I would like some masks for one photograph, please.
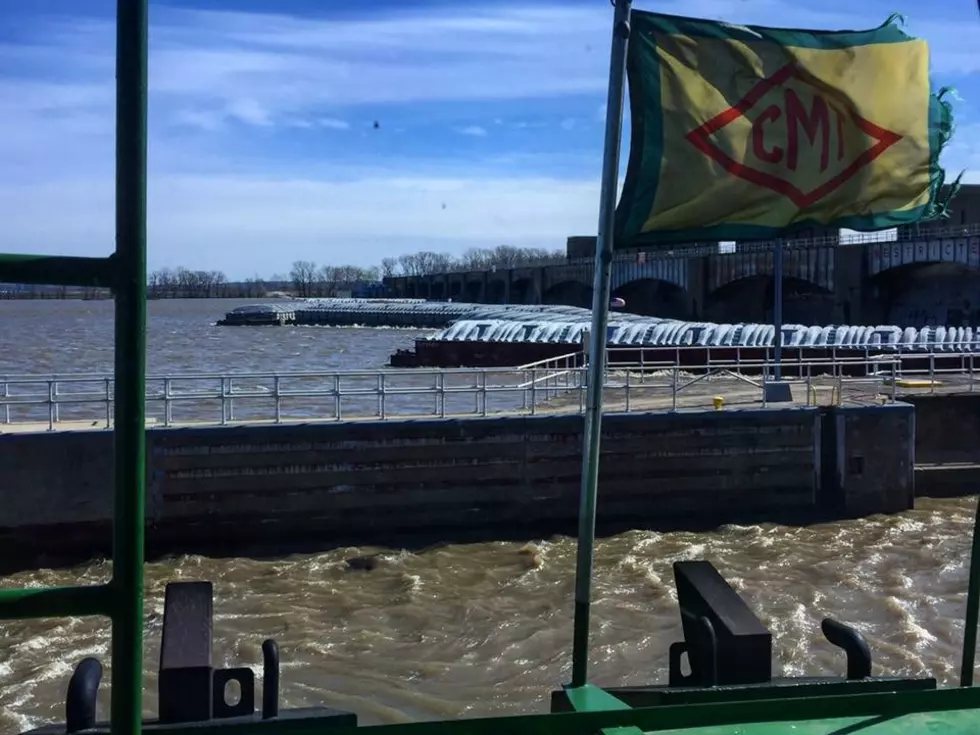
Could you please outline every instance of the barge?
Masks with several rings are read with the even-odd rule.
[[[398,349],[389,359],[391,367],[511,367],[550,359],[579,351],[590,328],[591,310],[567,305],[496,305],[404,299],[323,298],[249,305],[232,310],[217,324],[232,326],[274,325],[435,329],[439,332],[416,339],[414,349]],[[615,350],[615,360],[622,362],[673,363],[686,367],[707,365],[710,361],[763,361],[772,355],[776,328],[770,324],[692,322],[617,312],[608,325],[607,346]],[[787,324],[782,327],[782,348],[784,361],[819,360],[879,353],[963,355],[980,351],[980,327],[902,327],[894,325],[856,326],[841,325],[813,326]]]
[[[254,304],[236,307],[215,323],[219,326],[275,326],[376,327],[428,329],[444,329],[460,321],[548,321],[589,320],[591,311],[587,309],[562,305],[502,305],[406,299],[341,298],[308,298],[282,302]],[[625,314],[626,321],[635,322],[640,320],[650,322],[651,318]],[[652,318],[655,322],[672,320]]]
[[[588,321],[542,320],[537,324],[526,321],[463,320],[438,333],[417,339],[413,350],[398,350],[389,358],[391,367],[508,367],[528,364],[581,351],[590,326]],[[606,329],[610,363],[672,364],[688,368],[705,366],[713,362],[766,362],[773,357],[775,329],[772,325],[696,323],[636,317],[626,321],[619,313]],[[868,326],[822,326],[782,325],[782,358],[791,372],[793,362],[841,360],[849,357],[866,359],[869,355],[900,356],[909,367],[920,354],[923,370],[938,360],[948,365],[961,365],[966,357],[980,351],[980,327],[944,327],[906,328],[890,325]]]

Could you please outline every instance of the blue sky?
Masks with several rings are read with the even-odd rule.
[[[173,0],[151,3],[151,62],[149,227],[150,265],[222,269],[232,278],[286,272],[294,259],[370,265],[387,256],[426,248],[458,253],[468,248],[500,244],[560,248],[567,234],[595,232],[611,9],[608,0],[489,0],[478,2],[431,0]],[[99,255],[112,249],[112,204],[114,3],[109,0],[34,0],[0,5],[0,251]],[[893,10],[907,15],[909,32],[930,40],[935,80],[958,88],[957,134],[944,162],[980,181],[980,20],[974,0],[819,0],[635,0],[638,8],[746,23],[821,28],[861,28],[879,25]]]

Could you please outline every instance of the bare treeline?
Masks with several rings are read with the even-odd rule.
[[[351,265],[341,266],[320,266],[310,261],[295,261],[291,269],[289,278],[293,295],[300,297],[320,297],[335,296],[349,293],[357,288],[378,282],[380,270],[376,267],[366,268]]]
[[[148,297],[153,298],[213,298],[223,295],[223,289],[228,280],[222,271],[192,271],[183,267],[173,269],[166,268],[152,272],[148,275]]]
[[[223,271],[190,270],[184,267],[158,269],[148,275],[148,297],[153,299],[168,298],[259,298],[275,293],[304,297],[344,295],[367,288],[379,289],[383,278],[398,276],[419,276],[450,272],[479,271],[563,262],[567,259],[564,251],[502,245],[494,248],[473,248],[459,256],[429,251],[423,251],[383,259],[379,267],[372,267],[319,265],[311,261],[295,261],[287,275],[278,274],[268,277],[256,276],[240,281],[229,281]],[[0,283],[0,298],[107,298],[112,296],[107,289],[69,289],[57,287],[6,288]]]
[[[382,259],[381,270],[382,277],[399,276],[417,276],[451,272],[490,270],[494,268],[504,269],[529,265],[541,265],[566,261],[566,254],[565,250],[549,250],[542,248],[521,248],[505,245],[492,248],[475,248],[468,250],[461,256],[453,256],[449,254],[425,251]]]

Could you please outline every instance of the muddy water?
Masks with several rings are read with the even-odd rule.
[[[153,712],[163,586],[167,580],[212,579],[216,585],[216,665],[261,667],[261,641],[271,635],[281,644],[283,706],[325,704],[355,710],[366,723],[546,711],[548,691],[569,678],[575,542],[567,539],[540,540],[530,548],[514,543],[450,546],[416,554],[384,549],[381,566],[370,572],[349,571],[344,561],[348,555],[374,550],[353,549],[275,560],[178,558],[149,566],[146,712]],[[681,636],[671,569],[673,560],[709,558],[732,582],[774,632],[776,669],[784,674],[844,672],[844,658],[823,640],[818,625],[825,614],[856,625],[870,638],[876,673],[931,675],[951,684],[958,668],[974,499],[921,501],[917,510],[906,514],[800,528],[773,526],[727,527],[708,534],[632,532],[598,543],[592,664],[595,682],[605,685],[665,681],[667,646]],[[73,665],[85,655],[106,656],[110,631],[98,620],[9,622],[0,626],[0,733],[60,718],[65,687]],[[5,578],[3,586],[103,580],[109,572],[104,564],[63,571],[45,571]]]

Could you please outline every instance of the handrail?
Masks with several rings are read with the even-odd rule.
[[[247,378],[259,375],[286,378],[319,377],[327,374],[348,377],[383,374],[390,375],[406,375],[471,374],[475,372],[507,374],[543,367],[557,366],[583,357],[583,350],[579,349],[562,355],[512,367],[426,367],[359,369],[320,371],[201,371],[180,373],[178,377],[195,379],[216,378]],[[918,360],[929,358],[946,360],[956,357],[967,360],[975,355],[980,360],[980,341],[977,353],[950,349],[962,343],[916,343],[915,349],[897,350],[888,345],[875,345],[862,347],[810,345],[784,345],[783,350],[829,350],[829,355],[819,358],[784,355],[781,363],[785,366],[794,366],[800,364],[865,362],[880,359]],[[669,350],[677,355],[696,351],[705,352],[708,357],[706,364],[715,364],[710,355],[712,351],[728,354],[735,350],[736,358],[727,357],[719,358],[717,364],[770,364],[775,361],[770,357],[740,358],[741,352],[773,354],[772,346],[686,345],[679,346],[655,345],[614,345],[606,348],[610,361],[616,353],[662,353]],[[103,380],[112,376],[104,372],[66,372],[62,373],[0,373],[0,398],[4,397],[2,392],[3,384],[21,379],[33,380],[42,379],[58,380],[79,379]],[[147,373],[147,381],[158,381],[175,375],[168,373]],[[680,361],[640,361],[648,365],[660,364],[673,365]]]
[[[580,349],[555,357],[547,358],[519,366],[518,370],[526,370],[541,367],[547,368],[552,366],[572,364],[583,357],[581,349]],[[416,368],[410,368],[413,370]]]
[[[279,373],[179,374],[148,377],[145,395],[150,419],[165,427],[190,424],[213,425],[433,417],[474,417],[502,413],[536,413],[575,408],[566,404],[553,408],[551,398],[578,393],[577,410],[583,411],[587,369],[576,352],[551,361],[553,365],[528,368],[462,368],[444,371],[395,370]],[[91,428],[112,427],[116,392],[112,375],[0,377],[0,424],[15,428],[46,424],[48,431],[85,422]],[[834,399],[840,401],[844,388],[875,387],[875,394],[894,400],[901,379],[928,378],[928,390],[933,393],[945,380],[968,392],[975,391],[972,360],[945,360],[951,355],[933,355],[912,365],[905,355],[886,354],[842,359],[784,359],[784,383],[806,386],[806,404],[816,403],[814,384],[833,379]],[[677,409],[679,398],[698,384],[734,381],[759,389],[759,400],[764,399],[763,384],[772,374],[773,362],[758,358],[685,365],[677,363],[609,361],[604,382],[607,391],[625,396],[626,410],[649,410],[649,403],[634,404],[637,398],[670,398],[669,407]],[[175,417],[178,407],[188,412]]]

